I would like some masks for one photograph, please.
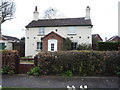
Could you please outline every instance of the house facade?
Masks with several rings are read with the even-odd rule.
[[[103,40],[99,34],[92,34],[92,38],[96,39],[98,42],[103,42]]]
[[[10,36],[5,35],[2,35],[1,39],[0,37],[0,50],[5,50],[3,49],[9,50],[13,50],[13,43],[17,42],[21,42],[20,41],[18,38]]]
[[[69,18],[51,19],[38,19],[39,15],[39,11],[38,13],[37,8],[36,6],[34,13],[33,14],[33,18],[34,20],[29,23],[26,27],[25,34],[26,32],[25,43],[25,56],[33,56],[37,54],[37,53],[42,51],[44,52],[48,52],[48,51],[52,52],[57,51],[61,51],[62,46],[63,42],[63,38],[64,39],[69,37],[73,44],[71,45],[76,45],[84,43],[88,44],[92,44],[92,26],[93,26],[91,22],[90,15],[90,8],[89,5],[86,9],[86,15],[85,17],[77,18]]]

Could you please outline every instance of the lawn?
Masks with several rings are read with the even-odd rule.
[[[20,60],[20,64],[34,64],[34,60]]]

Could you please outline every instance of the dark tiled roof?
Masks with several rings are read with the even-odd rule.
[[[10,36],[2,35],[2,37],[6,40],[16,41],[20,41],[18,38]]]
[[[120,41],[120,37],[116,35],[117,36],[114,36],[107,40],[108,41]]]
[[[39,27],[53,27],[57,26],[55,27],[62,26],[93,26],[90,19],[88,20],[83,17],[84,18],[69,18],[55,19],[40,19],[36,21],[34,20],[29,23],[26,27],[26,28]]]
[[[92,37],[97,39],[99,41],[103,41],[103,39],[101,38],[99,34],[92,34]]]

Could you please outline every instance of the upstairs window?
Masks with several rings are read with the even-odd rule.
[[[76,35],[76,28],[74,27],[68,27],[68,35]]]
[[[41,35],[45,35],[45,28],[43,27],[41,28],[39,28],[39,30],[38,34]]]

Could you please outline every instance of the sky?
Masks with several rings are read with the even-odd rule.
[[[2,34],[16,37],[20,38],[25,36],[25,26],[30,23],[33,19],[33,12],[35,8],[35,6],[38,6],[39,16],[40,20],[43,16],[44,11],[50,7],[56,8],[62,16],[61,18],[72,18],[85,17],[86,11],[86,7],[89,6],[90,6],[91,9],[90,14],[91,19],[93,26],[92,30],[92,34],[99,34],[102,38],[104,41],[106,36],[108,40],[112,36],[118,35],[118,3],[120,0],[14,0],[16,5],[16,11],[14,15],[14,19],[7,21],[2,24]]]

